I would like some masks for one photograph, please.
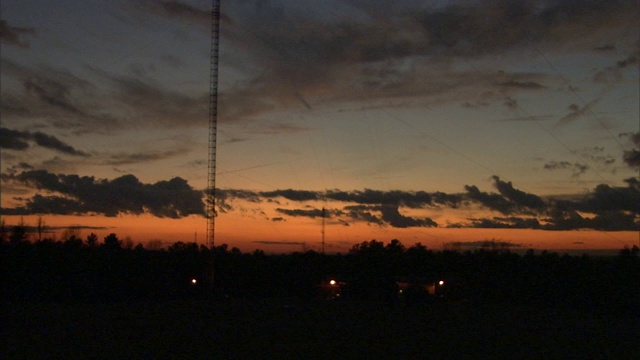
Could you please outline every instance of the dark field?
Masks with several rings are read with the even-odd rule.
[[[397,239],[386,245],[374,240],[356,245],[346,254],[325,255],[313,252],[268,255],[262,252],[245,253],[222,246],[210,249],[194,244],[177,243],[164,250],[123,248],[114,233],[100,243],[75,239],[59,242],[49,240],[0,242],[1,359],[315,359],[640,359],[640,248],[624,249],[612,257],[571,256],[545,252],[518,254],[497,247],[466,252],[432,251],[420,245],[405,248]]]
[[[358,301],[302,301],[285,299],[218,299],[209,301],[192,299],[176,301],[119,302],[96,304],[6,303],[2,305],[3,341],[2,359],[142,358],[291,359],[324,358],[329,359],[634,359],[640,358],[640,325],[637,317],[606,312],[589,312],[565,308],[545,308],[529,305],[506,305],[445,302],[412,306],[398,304],[394,306]]]

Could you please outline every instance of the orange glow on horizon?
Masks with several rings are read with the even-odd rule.
[[[471,249],[474,242],[487,241],[505,242],[510,250],[539,250],[562,251],[616,250],[637,245],[640,233],[636,231],[625,231],[607,232],[592,230],[555,231],[522,229],[444,228],[408,228],[400,229],[387,226],[368,225],[363,223],[356,223],[348,225],[327,224],[325,234],[327,253],[346,252],[354,245],[366,241],[375,240],[387,243],[396,238],[407,248],[419,242],[430,249],[437,250],[452,248],[463,250]],[[115,233],[121,240],[128,239],[144,245],[151,241],[160,241],[164,247],[179,241],[206,244],[206,219],[195,216],[179,219],[156,218],[150,215],[109,217],[99,216],[52,216],[42,216],[46,226],[55,228],[55,232],[45,232],[44,236],[59,239],[63,231],[70,226],[80,226],[80,236],[83,240],[91,233],[98,234],[100,241],[109,233]],[[224,214],[216,219],[215,246],[226,244],[244,251],[262,250],[275,253],[312,250],[320,251],[322,239],[320,219],[290,219],[276,221],[233,214]],[[36,227],[37,216],[4,216],[6,226],[16,225],[23,221],[28,227]],[[31,232],[30,239],[35,241],[37,234]]]

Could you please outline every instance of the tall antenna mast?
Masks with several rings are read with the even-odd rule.
[[[210,82],[209,105],[209,133],[208,156],[208,182],[206,196],[207,236],[207,246],[210,248],[215,245],[215,223],[216,211],[215,207],[216,199],[216,192],[215,188],[216,184],[216,159],[217,137],[218,90],[218,74],[219,52],[220,9],[220,0],[212,0],[211,15],[211,36],[210,59]]]

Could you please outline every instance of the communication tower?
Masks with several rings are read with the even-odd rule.
[[[216,177],[217,125],[218,103],[218,75],[219,53],[220,11],[220,0],[212,0],[211,13],[211,36],[210,59],[210,81],[209,104],[209,127],[208,160],[208,178],[206,194],[207,239],[207,247],[211,248],[215,245],[216,191]]]

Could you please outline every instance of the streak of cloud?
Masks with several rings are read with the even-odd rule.
[[[23,37],[26,35],[35,35],[36,33],[35,28],[29,27],[16,27],[9,25],[7,21],[0,19],[0,43],[15,46],[23,48],[30,48],[30,43]]]
[[[0,104],[5,120],[26,123],[36,120],[44,120],[52,127],[59,129],[70,129],[77,133],[93,133],[102,131],[106,129],[115,129],[122,125],[117,115],[105,111],[104,102],[100,103],[98,99],[104,100],[105,98],[97,86],[92,82],[64,69],[55,69],[45,66],[33,68],[2,58],[3,79],[12,79],[21,86],[3,88],[3,95],[0,99]]]
[[[79,150],[78,150],[55,137],[41,132],[18,131],[2,127],[0,130],[0,148],[23,151],[26,150],[30,147],[28,141],[33,141],[39,146],[69,155],[86,157],[88,154]]]
[[[567,169],[572,171],[572,178],[576,178],[585,173],[589,169],[589,165],[578,163],[573,163],[566,161],[551,161],[544,164],[543,168],[547,170],[563,170]]]
[[[108,159],[104,162],[109,165],[119,166],[140,163],[145,163],[162,160],[185,154],[188,151],[185,149],[171,149],[173,150],[130,153],[121,153],[110,155]]]
[[[532,90],[543,89],[547,87],[543,85],[534,81],[525,81],[510,80],[496,84],[501,87],[524,89],[528,89]]]
[[[569,107],[570,113],[564,116],[554,125],[554,129],[560,128],[565,126],[583,117],[592,111],[591,108],[600,101],[600,98],[596,98],[588,103],[581,107],[576,104],[571,104]]]
[[[282,214],[295,217],[302,216],[300,217],[318,218],[322,218],[324,214],[321,209],[291,209],[277,208],[276,211]]]

